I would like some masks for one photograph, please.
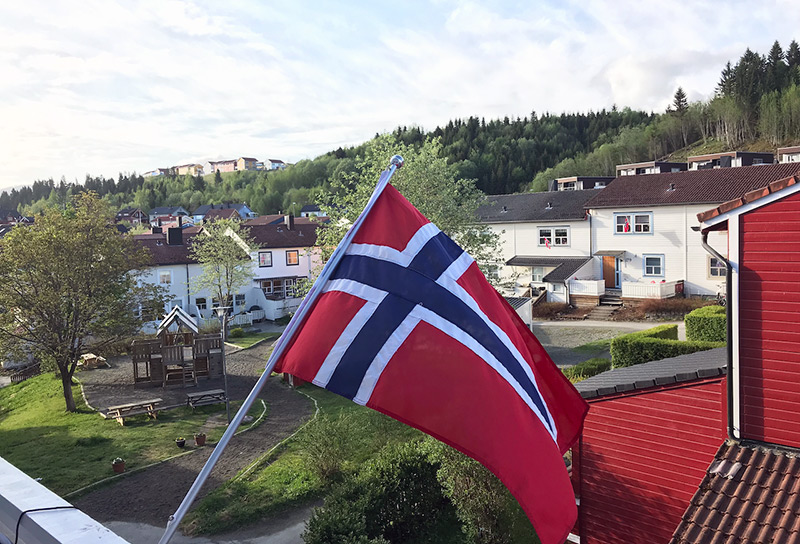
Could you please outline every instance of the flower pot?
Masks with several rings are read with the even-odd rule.
[[[175,440],[176,444],[179,448],[183,448],[185,445],[185,439],[180,438]]]
[[[194,436],[194,438],[196,446],[204,446],[206,442],[206,435],[204,434],[199,434]]]
[[[115,473],[123,473],[125,470],[125,462],[121,462],[117,463],[112,463],[112,469],[113,469]]]

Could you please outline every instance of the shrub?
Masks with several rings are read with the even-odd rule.
[[[588,378],[608,370],[611,369],[612,363],[609,359],[597,357],[599,358],[593,358],[568,368],[563,369],[563,372],[568,379],[574,383]]]
[[[702,341],[722,342],[726,341],[726,311],[724,307],[716,305],[712,305],[699,308],[686,315],[685,320],[687,340]]]
[[[352,418],[349,414],[342,412],[337,417],[325,414],[321,415],[314,421],[308,424],[301,436],[302,453],[310,467],[323,482],[328,483],[334,479],[341,471],[343,459],[347,458],[347,453],[352,444],[349,438],[355,428]]]
[[[230,330],[228,336],[230,338],[241,338],[245,336],[245,333],[242,327],[235,327]]]
[[[568,305],[564,303],[552,302],[542,302],[532,307],[532,316],[539,318],[550,318],[554,317],[558,314],[567,310]]]
[[[325,506],[314,511],[302,538],[306,544],[381,544],[414,542],[418,544],[440,542],[439,532],[434,529],[444,523],[456,521],[455,511],[443,494],[436,476],[438,466],[430,461],[426,452],[421,449],[417,441],[383,449],[377,458],[365,465],[359,473],[338,484],[325,499]]]
[[[696,308],[710,304],[711,302],[696,298],[673,297],[666,299],[649,299],[644,301],[640,304],[640,308],[646,318],[665,319],[681,318]]]
[[[611,347],[612,364],[613,368],[625,367],[643,363],[714,348],[724,346],[724,342],[682,341],[677,341],[677,325],[671,324],[658,326],[653,328],[617,337],[612,340]]]

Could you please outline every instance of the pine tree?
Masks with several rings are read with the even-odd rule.
[[[786,84],[786,77],[789,69],[784,61],[784,53],[777,39],[771,49],[767,58],[766,67],[765,91],[780,91]]]
[[[729,60],[721,73],[720,79],[717,85],[716,92],[716,96],[731,96],[733,93],[735,85],[735,75],[730,61]]]
[[[683,87],[678,87],[674,95],[673,103],[672,104],[672,108],[677,115],[681,117],[687,112],[689,106],[686,94],[682,88]]]

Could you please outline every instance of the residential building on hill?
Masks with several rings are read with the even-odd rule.
[[[148,216],[149,222],[152,224],[157,224],[160,219],[163,222],[168,222],[176,220],[177,217],[182,216],[189,216],[189,212],[181,206],[164,206],[154,208],[149,211]]]
[[[800,146],[794,146],[790,147],[784,147],[777,150],[778,158],[779,156],[778,162],[782,163],[793,162],[800,162]]]
[[[191,163],[192,164],[188,164],[172,167],[177,173],[179,175],[184,175],[188,174],[192,176],[204,175],[204,169],[203,165]]]
[[[254,171],[263,169],[263,163],[259,162],[257,159],[248,157],[239,157],[236,162],[236,170],[243,171]],[[259,165],[261,166],[259,169]]]
[[[773,153],[738,151],[731,151],[725,152],[702,155],[688,157],[687,161],[689,170],[750,166],[764,164],[771,164],[775,161]]]
[[[616,165],[616,176],[637,175],[663,173],[684,171],[688,169],[688,163],[683,162],[649,161],[644,162]]]
[[[115,221],[120,222],[127,222],[136,225],[147,223],[149,222],[148,215],[143,212],[140,208],[131,207],[127,207],[120,210],[115,217]]]
[[[325,213],[321,210],[319,206],[315,204],[307,204],[302,207],[300,211],[300,216],[303,217],[315,216],[320,217],[325,216]]]
[[[171,175],[175,173],[174,169],[170,167],[166,168],[158,168],[154,170],[148,171],[141,175],[144,177],[153,177],[167,175]]]
[[[237,160],[231,160],[209,161],[209,166],[208,170],[210,173],[223,172],[232,172],[237,170]]]
[[[193,220],[197,223],[201,222],[204,218],[206,214],[213,210],[223,210],[234,209],[243,220],[256,218],[258,215],[244,203],[233,203],[228,202],[220,204],[212,204],[202,205],[193,211],[191,215]]]
[[[599,189],[604,187],[615,178],[608,176],[573,176],[571,177],[559,178],[552,180],[548,189],[550,191],[565,191],[576,190]]]
[[[286,169],[287,165],[284,161],[277,159],[268,159],[265,163],[265,168],[268,170],[281,170]]]

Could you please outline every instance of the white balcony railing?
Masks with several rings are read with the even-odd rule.
[[[605,284],[604,280],[569,280],[569,291],[571,295],[578,295],[597,296],[602,295],[605,291]]]
[[[673,297],[677,293],[682,291],[683,280],[674,281],[654,283],[634,282],[622,282],[622,298],[634,298],[661,299]]]

